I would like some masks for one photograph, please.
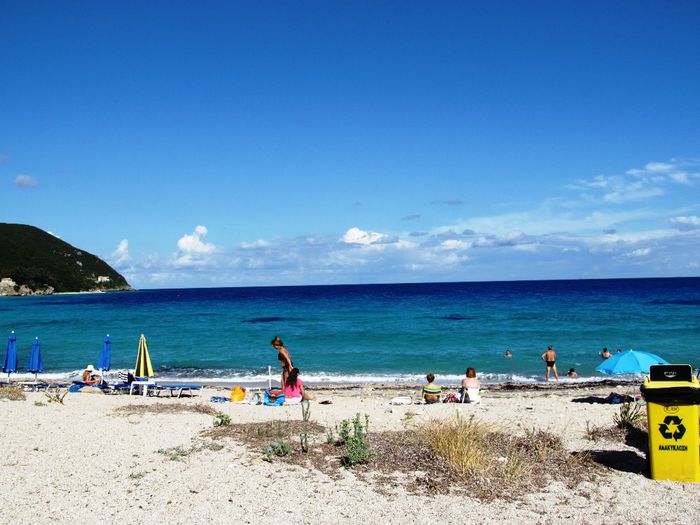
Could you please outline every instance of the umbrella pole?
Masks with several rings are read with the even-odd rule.
[[[272,366],[268,365],[268,389],[271,389],[272,378],[271,373],[271,367]]]

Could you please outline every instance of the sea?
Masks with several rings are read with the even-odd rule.
[[[32,377],[24,370],[34,339],[38,337],[45,367],[39,378],[63,380],[74,378],[89,364],[96,365],[104,337],[109,335],[113,351],[108,379],[121,370],[134,368],[139,336],[144,333],[158,380],[220,384],[252,384],[278,380],[280,371],[277,353],[269,343],[274,336],[280,336],[306,383],[421,383],[430,371],[442,385],[457,384],[468,367],[474,367],[483,383],[535,383],[544,381],[545,366],[540,357],[549,344],[558,352],[557,367],[564,382],[606,378],[595,370],[604,346],[612,352],[631,349],[652,352],[673,363],[700,365],[700,278],[631,279],[525,281],[170,289],[152,289],[124,292],[0,298],[0,330],[16,333],[20,370],[13,378]],[[578,379],[565,379],[568,368],[576,368]],[[503,357],[508,348],[513,357]]]

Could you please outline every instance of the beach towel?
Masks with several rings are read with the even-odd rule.
[[[285,400],[285,396],[282,390],[276,390],[266,389],[264,392],[264,400],[263,404],[267,406],[279,406],[283,405]]]
[[[411,397],[407,396],[399,396],[401,397],[396,397],[391,400],[390,403],[392,405],[407,405],[412,404],[412,400]]]

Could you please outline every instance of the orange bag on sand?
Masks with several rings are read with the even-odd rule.
[[[244,387],[236,386],[232,389],[230,398],[231,402],[240,402],[244,400],[246,395],[246,391]]]

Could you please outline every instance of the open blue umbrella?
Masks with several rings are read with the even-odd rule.
[[[11,373],[15,372],[17,370],[18,360],[16,345],[16,336],[13,330],[8,337],[7,347],[4,362],[3,368],[3,372],[8,374],[8,382]]]
[[[37,374],[43,370],[43,363],[40,348],[40,343],[38,337],[36,337],[32,344],[32,349],[30,354],[28,363],[27,367],[27,371],[35,373],[35,382],[37,379]]]
[[[97,368],[102,371],[101,377],[104,382],[104,372],[110,370],[111,362],[111,342],[109,334],[107,334],[104,339],[101,351],[99,355]]]
[[[631,350],[619,353],[607,359],[596,368],[596,371],[609,375],[626,374],[638,374],[649,373],[649,367],[653,365],[662,364],[669,364],[666,360],[654,354],[647,352]]]

